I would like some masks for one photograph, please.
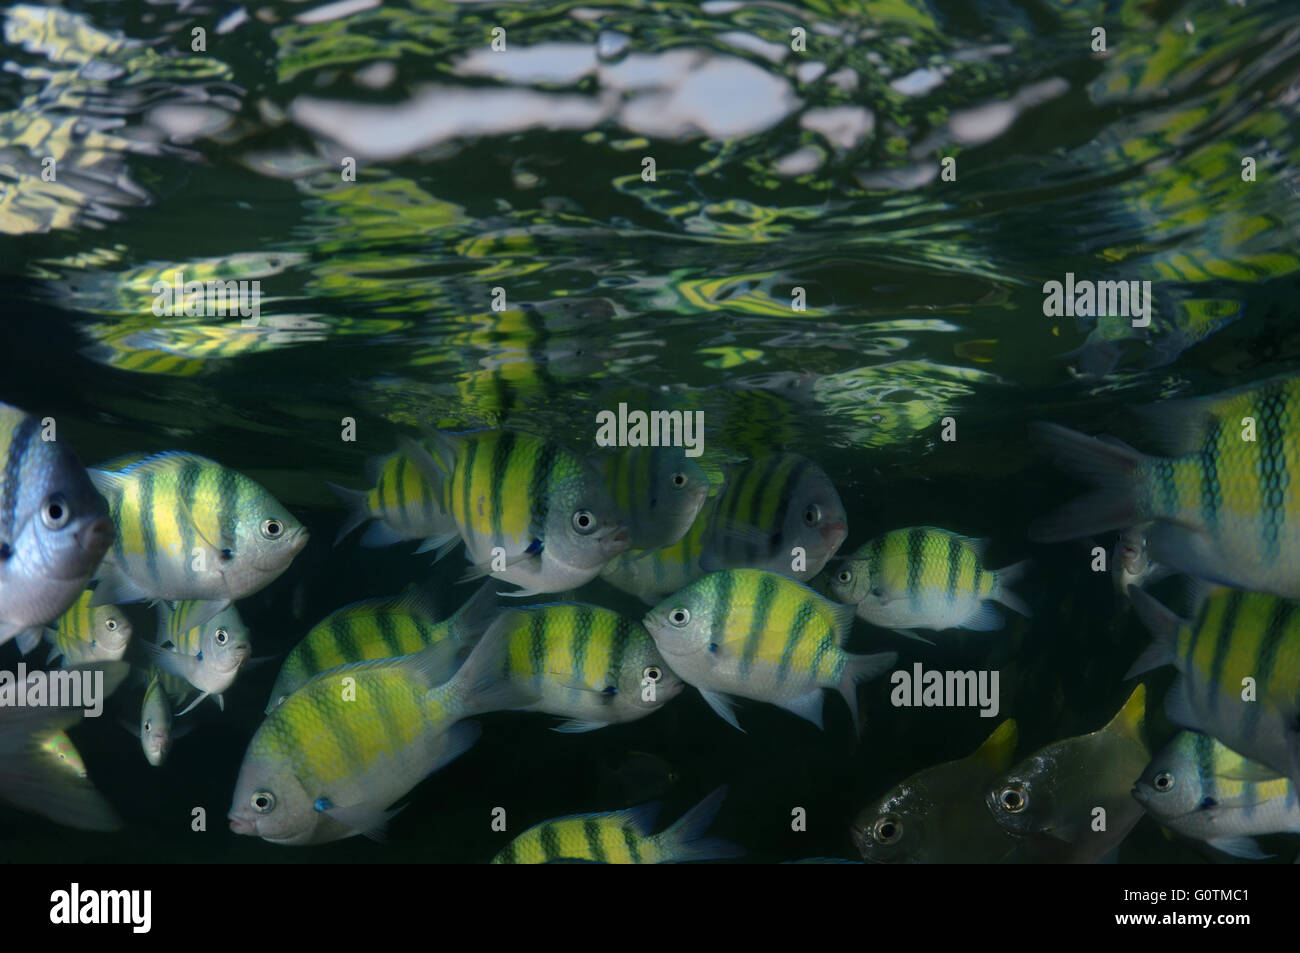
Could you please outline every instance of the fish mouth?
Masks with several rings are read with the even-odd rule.
[[[614,555],[628,549],[631,544],[631,533],[626,524],[619,522],[607,528],[605,532],[597,537],[602,548],[605,552]]]
[[[842,520],[824,524],[820,529],[822,540],[831,545],[831,553],[835,552],[847,537],[848,531],[846,522]]]
[[[231,830],[237,834],[244,835],[257,836],[257,831],[256,824],[245,816],[237,813],[233,813],[228,815]]]
[[[300,527],[297,533],[290,543],[290,551],[295,556],[299,554],[306,546],[310,537],[310,532],[304,527]]]
[[[76,541],[79,547],[86,553],[96,558],[102,557],[115,540],[116,536],[116,530],[112,520],[106,517],[99,517],[80,529],[76,534]]]

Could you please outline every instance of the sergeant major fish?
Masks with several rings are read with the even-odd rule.
[[[199,625],[234,601],[255,593],[278,577],[307,543],[308,531],[258,483],[213,461],[189,453],[167,452],[122,458],[90,471],[91,480],[108,499],[118,536],[100,568],[94,604],[160,599],[184,602],[186,617],[181,624],[186,628]]]
[[[743,852],[726,841],[702,837],[721,807],[727,788],[716,790],[661,833],[652,834],[660,805],[652,804],[615,812],[577,815],[547,821],[530,828],[511,841],[490,863],[496,864],[588,863],[607,864],[656,864],[734,858]]]
[[[380,839],[393,812],[386,809],[423,779],[466,751],[478,737],[478,728],[462,719],[489,711],[521,707],[533,699],[510,684],[497,681],[493,665],[501,646],[487,637],[479,643],[459,671],[455,671],[457,645],[446,638],[413,655],[344,665],[317,676],[294,692],[265,718],[249,745],[241,767],[229,816],[232,831],[284,845],[319,844],[360,834]]]
[[[507,610],[493,623],[492,632],[501,632],[504,648],[499,670],[502,678],[527,687],[539,699],[525,709],[561,716],[568,720],[556,730],[568,732],[587,731],[644,717],[674,698],[685,688],[683,682],[669,669],[646,629],[638,622],[601,607],[574,603],[555,603]]]
[[[992,601],[1000,602],[1025,616],[1031,616],[1030,606],[1007,588],[1023,576],[1028,561],[992,571],[982,568],[982,557],[988,543],[929,526],[896,530],[875,538],[843,561],[843,565],[830,576],[830,593],[837,601],[854,605],[860,618],[908,637],[929,642],[911,630],[921,628],[938,631],[958,627],[981,632],[1001,629],[1006,621]]]
[[[401,448],[418,464],[427,480],[438,489],[442,504],[453,516],[473,567],[465,578],[478,578],[489,574],[522,588],[507,595],[520,596],[567,590],[591,581],[611,558],[629,547],[629,536],[597,472],[585,461],[548,440],[508,430],[434,434],[437,461],[414,441],[404,440]]]
[[[496,616],[495,587],[487,581],[457,612],[447,619],[438,621],[433,595],[429,587],[412,587],[402,596],[360,601],[336,610],[311,629],[286,657],[271,692],[268,713],[293,692],[321,672],[350,663],[412,654],[443,639],[452,639],[462,653],[468,653]]]
[[[141,643],[154,664],[165,673],[183,678],[200,692],[199,696],[178,715],[187,713],[209,695],[214,695],[220,709],[224,709],[223,693],[234,681],[241,667],[252,653],[248,630],[234,606],[227,607],[200,625],[190,627],[187,621],[195,615],[186,604],[159,603],[158,612],[158,629],[160,644]]]
[[[336,544],[358,527],[374,520],[361,539],[362,546],[384,546],[414,539],[425,540],[417,552],[423,552],[436,547],[456,533],[456,524],[436,494],[436,488],[425,479],[420,468],[404,453],[398,452],[367,463],[367,471],[373,486],[368,490],[352,490],[331,483],[327,484],[348,509],[348,516],[337,535]]]
[[[834,486],[818,465],[798,454],[782,453],[761,458],[731,470],[713,512],[700,566],[708,572],[739,568],[767,569],[805,582],[815,577],[839,548],[848,534],[845,510]],[[803,551],[803,558],[796,563],[795,548]]]
[[[41,628],[69,608],[87,586],[115,534],[105,499],[97,492],[75,455],[60,440],[44,440],[40,421],[15,407],[0,403],[0,645],[23,632],[35,630],[26,640],[29,646],[40,637]]]
[[[1300,603],[1265,593],[1218,587],[1208,590],[1194,619],[1182,620],[1143,590],[1129,589],[1133,606],[1153,637],[1153,643],[1128,671],[1129,678],[1170,663],[1179,673],[1165,700],[1170,719],[1185,728],[1209,733],[1235,751],[1297,781],[1300,776]]]
[[[686,456],[682,447],[627,447],[599,461],[607,490],[627,523],[630,533],[631,559],[642,553],[675,544],[688,532],[708,497],[709,480],[698,462]]]
[[[1160,823],[1184,836],[1204,841],[1214,848],[1241,858],[1262,859],[1266,856],[1252,837],[1282,832],[1300,833],[1300,804],[1294,783],[1266,766],[1242,757],[1209,735],[1184,730],[1155,757],[1134,786],[1132,794]]]
[[[100,662],[121,660],[126,651],[133,629],[130,621],[118,607],[109,605],[91,606],[93,591],[85,590],[68,610],[43,632],[43,638],[51,646],[47,663],[62,655],[62,667]],[[34,631],[30,630],[18,638],[19,649],[24,653],[32,651],[39,642]]]
[[[1056,455],[1061,466],[1095,484],[1099,488],[1031,526],[1031,537],[1043,542],[1060,541],[1151,522],[1145,533],[1151,558],[1175,571],[1222,584],[1300,599],[1300,480],[1289,475],[1300,471],[1300,445],[1293,422],[1300,417],[1300,377],[1280,377],[1250,388],[1198,400],[1166,402],[1147,409],[1145,415],[1174,457],[1147,456],[1113,438],[1095,439],[1053,424],[1033,424],[1033,432]]]
[[[858,728],[857,683],[885,672],[898,657],[894,652],[858,656],[846,653],[842,647],[850,632],[854,608],[835,604],[808,587],[780,574],[755,569],[711,573],[663,601],[646,615],[644,622],[669,667],[687,683],[697,688],[715,712],[739,729],[728,695],[772,702],[822,727],[823,687],[840,691]]]

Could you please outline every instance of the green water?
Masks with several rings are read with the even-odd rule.
[[[323,23],[302,22],[310,3],[251,3],[241,23],[232,4],[97,2],[3,7],[5,72],[0,73],[1,400],[55,419],[88,465],[131,451],[189,450],[256,478],[311,528],[312,543],[281,579],[239,605],[259,655],[283,653],[333,608],[434,576],[448,612],[467,597],[458,555],[436,565],[410,549],[329,545],[343,516],[324,481],[362,487],[364,462],[419,426],[523,428],[593,452],[596,412],[619,405],[704,411],[708,470],[775,449],[801,451],[826,469],[849,510],[849,548],[896,526],[931,524],[994,540],[992,565],[1035,559],[1022,591],[1036,612],[995,634],[960,633],[933,650],[857,623],[853,649],[898,649],[900,665],[1001,671],[1001,713],[1020,722],[1019,753],[1102,725],[1129,694],[1122,675],[1148,638],[1088,563],[1090,544],[1031,546],[1025,526],[1076,489],[1032,451],[1024,425],[1041,418],[1141,442],[1127,409],[1166,396],[1209,393],[1295,367],[1299,209],[1300,11],[1288,2],[1094,3],[877,0],[852,3],[386,3]],[[546,818],[663,798],[666,821],[724,782],[731,791],[712,830],[760,861],[855,855],[847,830],[854,813],[914,770],[971,752],[996,723],[971,711],[894,709],[880,680],[860,692],[867,728],[856,743],[841,702],[829,699],[826,732],[761,703],[741,707],[745,735],[724,724],[691,690],[645,721],[576,736],[554,734],[545,716],[492,714],[472,751],[415,789],[384,846],[357,839],[301,850],[234,836],[224,821],[241,759],[275,675],[275,665],[243,673],[220,712],[205,703],[163,769],[152,769],[112,716],[72,732],[97,785],[128,822],[117,835],[77,833],[0,805],[0,858],[33,861],[488,861],[510,836],[490,829],[492,807],[506,806],[512,834]],[[1152,323],[1045,316],[1043,282],[1082,278],[1152,282]],[[183,276],[260,281],[260,319],[153,314],[154,283]],[[1201,861],[1206,855],[1144,819],[1122,844],[1121,861]],[[576,596],[639,617],[642,604],[598,580]],[[631,752],[654,755],[663,776],[624,778]],[[1152,703],[1153,746],[1172,733]],[[151,612],[134,606],[136,632],[151,632]],[[191,810],[207,810],[208,832],[191,831]],[[132,719],[138,688],[113,700]],[[808,830],[791,830],[792,808],[808,810]],[[493,27],[505,28],[506,50],[491,50]]]

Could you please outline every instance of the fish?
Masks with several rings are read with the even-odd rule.
[[[110,605],[90,606],[94,591],[86,589],[52,626],[44,629],[43,638],[51,647],[47,662],[62,656],[62,667],[85,664],[120,660],[125,653],[133,630],[132,624],[119,607]],[[17,643],[24,655],[33,650],[39,642],[33,629],[19,636]]]
[[[985,788],[985,802],[995,821],[1008,832],[1021,837],[1032,835],[1051,838],[1070,846],[1067,859],[1076,863],[1095,863],[1117,846],[1142,816],[1144,808],[1131,797],[1132,780],[1140,775],[1151,758],[1144,739],[1146,686],[1139,684],[1116,714],[1102,729],[1049,744],[1001,775]]]
[[[139,736],[146,759],[150,765],[157,767],[162,765],[170,751],[173,738],[171,701],[161,681],[158,669],[152,668],[142,704],[139,726]]]
[[[1300,599],[1300,594],[1300,491],[1300,482],[1289,475],[1300,470],[1300,446],[1294,424],[1300,411],[1300,377],[1289,376],[1208,398],[1167,402],[1144,409],[1142,416],[1172,456],[1148,456],[1114,438],[1093,438],[1051,423],[1032,424],[1032,432],[1066,470],[1081,475],[1098,489],[1037,521],[1030,528],[1030,537],[1041,542],[1055,542],[1148,523],[1146,538],[1151,559],[1171,570],[1219,584]]]
[[[934,527],[926,526],[895,530],[875,538],[846,558],[830,577],[830,595],[838,601],[855,606],[857,616],[874,625],[889,628],[909,638],[930,642],[913,631],[918,628],[939,631],[958,627],[978,631],[995,631],[1006,625],[1003,615],[992,602],[998,602],[1029,618],[1032,614],[1030,607],[1008,587],[1024,576],[1028,560],[997,570],[985,570],[981,562],[989,540],[975,539]]]
[[[457,644],[446,638],[412,655],[348,664],[315,676],[264,718],[245,752],[228,817],[232,831],[282,845],[321,844],[361,834],[382,841],[389,821],[398,811],[386,809],[421,781],[469,749],[479,737],[479,727],[463,719],[490,711],[515,709],[534,700],[516,686],[497,680],[494,663],[502,646],[486,635],[457,671]]]
[[[502,595],[519,596],[565,591],[592,580],[612,557],[627,549],[631,539],[599,475],[589,463],[549,440],[509,430],[490,430],[456,434],[434,432],[435,455],[405,437],[401,448],[420,467],[426,479],[437,488],[444,508],[452,514],[472,565],[464,579],[468,580],[490,575],[520,587]]]
[[[629,550],[615,556],[601,571],[601,577],[620,590],[633,594],[648,604],[653,605],[704,575],[700,562],[704,549],[704,542],[716,497],[705,502],[688,531],[680,540],[669,546],[647,552]]]
[[[695,687],[714,711],[735,728],[740,728],[728,695],[777,704],[822,728],[823,688],[835,689],[846,699],[855,729],[858,725],[857,683],[883,673],[896,662],[897,652],[853,656],[842,649],[851,629],[854,607],[836,604],[788,576],[760,570],[740,569],[711,573],[660,603],[645,616],[644,623],[670,668],[687,683]]]
[[[1253,837],[1277,833],[1300,833],[1300,802],[1294,782],[1269,767],[1243,757],[1209,735],[1185,730],[1177,735],[1152,761],[1133,787],[1132,795],[1164,826],[1184,836],[1206,842],[1215,849],[1246,859],[1267,858]]]
[[[1164,665],[1173,665],[1179,674],[1166,697],[1166,711],[1172,721],[1186,729],[1208,733],[1243,756],[1262,763],[1294,781],[1300,781],[1300,623],[1300,603],[1269,594],[1222,587],[1206,588],[1194,619],[1182,619],[1144,591],[1130,588],[1129,595],[1140,619],[1153,636],[1153,642],[1127,672],[1130,678]]]
[[[737,568],[767,569],[805,582],[817,575],[848,536],[846,511],[832,482],[816,463],[796,453],[781,453],[759,458],[730,471],[714,510],[700,563],[706,573]]]
[[[356,602],[335,611],[313,627],[287,655],[271,691],[267,714],[283,702],[286,697],[320,673],[345,664],[411,654],[444,639],[452,639],[463,653],[468,653],[496,616],[495,588],[489,580],[455,614],[439,622],[432,590],[427,586],[413,586],[400,596]]]
[[[60,706],[42,707],[0,706],[0,801],[66,826],[81,830],[109,832],[121,829],[123,823],[117,812],[90,780],[83,759],[65,732],[82,721],[85,708]],[[117,689],[129,673],[129,665],[118,661],[88,666],[104,672],[103,692],[105,697]]]
[[[997,824],[983,803],[983,793],[996,777],[1011,767],[1018,736],[1017,723],[1006,718],[971,755],[922,770],[904,780],[875,803],[864,808],[853,821],[850,833],[863,860],[875,863],[995,863],[1007,861],[1020,848],[1021,840]]]
[[[709,495],[710,484],[703,467],[696,461],[686,456],[684,449],[676,447],[628,447],[600,461],[606,488],[623,517],[630,534],[630,554],[644,553],[676,544],[689,531]]]
[[[335,546],[362,524],[373,521],[362,537],[361,545],[371,547],[386,546],[416,539],[424,540],[417,553],[435,549],[457,534],[455,521],[443,507],[434,487],[423,477],[421,469],[405,454],[399,452],[368,462],[367,469],[372,488],[368,490],[353,490],[331,483],[327,484],[349,511],[336,537]]]
[[[492,632],[499,633],[504,647],[499,672],[502,678],[527,687],[539,699],[523,710],[548,713],[567,719],[555,730],[566,732],[583,732],[648,716],[681,693],[685,685],[668,667],[650,635],[640,623],[598,606],[573,603],[552,603],[504,611],[492,625]]]
[[[45,424],[14,406],[0,403],[0,646],[24,632],[28,646],[41,637],[43,627],[64,613],[86,588],[116,535],[107,502],[96,490],[77,457],[65,442],[55,439],[54,422],[48,417]]]
[[[251,643],[248,630],[234,606],[227,607],[198,626],[188,627],[188,620],[195,614],[184,604],[171,604],[163,602],[158,605],[158,644],[143,642],[143,646],[151,661],[164,673],[183,678],[201,693],[192,703],[178,714],[184,715],[211,694],[224,711],[223,692],[232,685],[242,665],[248,660],[251,653]]]
[[[185,603],[185,627],[198,626],[237,600],[259,591],[283,573],[308,541],[308,530],[267,491],[254,481],[209,459],[187,453],[171,451],[148,455],[131,455],[90,470],[90,478],[107,500],[118,535],[99,569],[94,604],[125,603],[156,599]]]
[[[1114,549],[1112,561],[1112,573],[1117,593],[1125,596],[1130,586],[1144,587],[1171,575],[1169,570],[1151,560],[1142,527],[1134,527],[1120,533]]]
[[[614,812],[573,815],[537,824],[516,837],[491,860],[492,864],[535,864],[567,862],[609,864],[654,864],[726,859],[740,856],[744,851],[729,842],[704,836],[726,797],[727,788],[721,786],[661,833],[652,834],[661,804],[649,804]]]

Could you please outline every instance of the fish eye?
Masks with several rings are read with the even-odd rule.
[[[1163,771],[1154,778],[1154,787],[1161,792],[1166,792],[1172,789],[1174,785],[1174,780],[1173,776]]]
[[[803,516],[804,522],[809,526],[814,526],[821,521],[822,515],[820,508],[815,504],[810,504],[805,510]]]
[[[903,835],[903,824],[900,818],[892,815],[888,815],[877,820],[873,826],[872,833],[875,840],[879,843],[885,845],[891,845],[897,843]]]
[[[118,627],[118,622],[114,619],[110,618],[106,619],[104,624],[106,629],[110,631],[115,631]]]
[[[276,519],[267,519],[262,524],[261,531],[264,536],[269,539],[277,539],[284,533],[284,526],[282,522]]]
[[[590,510],[582,509],[574,513],[572,521],[574,529],[579,533],[583,535],[590,534],[596,527],[597,522],[594,515]]]
[[[672,475],[672,482],[674,487],[679,488],[684,487],[687,481],[684,473],[677,472]]]
[[[67,525],[71,518],[71,512],[62,494],[54,494],[45,501],[41,511],[42,520],[49,529],[56,530],[60,529]]]
[[[218,645],[225,645],[230,637],[227,629],[220,628],[215,631],[215,639]]]
[[[143,731],[147,733],[152,731],[152,724],[150,720],[146,720],[143,726]]]
[[[838,581],[843,584],[849,583],[852,579],[852,572],[846,569],[840,571],[836,577]]]
[[[643,672],[643,678],[656,683],[661,678],[662,672],[658,667],[652,665],[645,668]]]
[[[234,557],[233,551],[227,548],[220,551],[219,556],[220,561],[227,562],[233,559]]]
[[[691,617],[689,610],[683,607],[679,607],[672,610],[668,615],[668,619],[671,624],[678,627],[683,627],[689,623]]]
[[[255,812],[262,814],[266,814],[272,811],[277,803],[274,794],[268,791],[257,791],[250,797],[250,803]]]
[[[1008,787],[1001,792],[999,799],[1005,810],[1014,814],[1023,812],[1027,806],[1028,799],[1024,791],[1019,787]]]

